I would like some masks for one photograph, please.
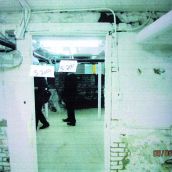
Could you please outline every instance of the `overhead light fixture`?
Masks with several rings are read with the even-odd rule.
[[[102,41],[103,40],[41,40],[40,43],[40,45],[44,47],[44,48],[53,47],[57,48],[60,47],[99,47],[101,45]]]
[[[59,40],[49,39],[41,39],[39,40],[40,46],[41,47],[46,50],[54,54],[69,55],[75,55],[79,53],[80,55],[80,49],[90,49],[88,48],[96,49],[102,46],[103,42],[103,40],[99,39],[94,39],[96,38],[90,39],[69,39],[71,38],[64,40],[57,39]]]

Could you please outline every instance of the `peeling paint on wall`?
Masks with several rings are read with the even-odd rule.
[[[138,74],[142,74],[142,72],[140,68],[137,69]]]
[[[160,74],[165,73],[165,70],[160,68],[154,68],[153,70],[155,74],[162,75]]]
[[[171,138],[172,140],[172,136],[170,135],[168,130],[154,130],[151,131],[144,129],[146,130],[142,129],[139,135],[137,130],[137,135],[133,134],[128,135],[124,141],[128,143],[128,147],[131,152],[131,154],[129,158],[130,162],[127,166],[127,171],[133,171],[134,168],[136,170],[134,171],[145,172],[143,171],[150,172],[156,172],[161,171],[166,172],[170,172],[170,171],[169,167],[163,165],[166,160],[170,158],[170,156],[155,156],[154,153],[155,150],[170,150],[172,145]]]

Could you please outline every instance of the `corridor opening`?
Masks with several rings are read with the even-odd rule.
[[[36,59],[40,61],[39,65],[49,65],[54,66],[55,72],[54,78],[46,78],[50,89],[54,97],[52,101],[55,111],[52,110],[49,105],[45,105],[43,112],[51,125],[45,130],[37,130],[37,144],[38,166],[39,172],[46,170],[63,171],[74,171],[78,170],[93,171],[103,171],[104,167],[104,92],[105,80],[104,64],[105,56],[104,52],[105,44],[104,38],[100,37],[99,38],[91,37],[53,37],[33,36],[33,53]],[[63,83],[66,72],[59,72],[60,62],[66,60],[77,61],[77,69],[75,73],[77,80],[77,89],[75,113],[76,113],[76,126],[72,127],[67,126],[62,120],[66,115],[65,103],[61,98],[61,94],[63,90]],[[75,42],[81,41],[79,45]],[[96,46],[96,39],[98,44]],[[84,46],[84,40],[86,44]]]

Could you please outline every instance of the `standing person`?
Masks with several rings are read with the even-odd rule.
[[[74,126],[75,126],[76,122],[75,115],[75,102],[76,92],[77,80],[75,74],[71,73],[67,73],[67,74],[64,81],[64,89],[62,93],[62,98],[65,103],[67,111],[67,118],[62,120],[65,122],[67,122],[67,125]]]
[[[48,86],[46,82],[45,78],[39,77],[35,77],[34,79],[35,95],[35,109],[36,113],[35,111],[36,115],[36,130],[38,126],[38,122],[40,121],[43,125],[39,128],[42,129],[49,127],[49,124],[44,115],[42,111],[43,105],[45,104],[45,100],[43,99],[43,95],[44,91],[48,88]]]

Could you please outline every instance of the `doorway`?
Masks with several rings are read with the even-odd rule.
[[[43,130],[37,130],[37,143],[38,165],[39,172],[46,171],[64,172],[73,171],[91,171],[98,172],[103,171],[104,167],[104,91],[104,38],[98,38],[103,42],[97,47],[95,47],[96,42],[93,42],[93,47],[90,47],[92,43],[91,41],[96,39],[93,37],[57,37],[57,38],[37,36],[38,37],[33,37],[33,45],[37,60],[44,62],[55,67],[55,78],[47,78],[47,82],[51,85],[51,89],[58,91],[58,104],[55,111],[48,110],[47,114],[45,106],[44,112],[50,124],[50,128]],[[63,77],[59,76],[59,61],[66,60],[74,60],[78,61],[76,73],[79,86],[77,86],[78,91],[77,98],[76,116],[77,122],[75,127],[69,127],[61,120],[66,117],[66,112],[63,101],[60,102],[60,90],[63,84]],[[44,40],[44,45],[48,46],[45,40],[53,41],[58,40],[60,45],[64,44],[68,44],[67,40],[74,45],[76,40],[87,41],[87,47],[75,47],[69,48],[65,47],[60,49],[59,53],[53,52],[51,48],[42,48],[41,41],[39,40]],[[98,104],[102,107],[102,113],[97,108]],[[54,50],[59,50],[56,42]]]

